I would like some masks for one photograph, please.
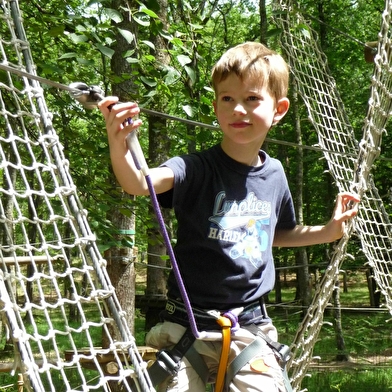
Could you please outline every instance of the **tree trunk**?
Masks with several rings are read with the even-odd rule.
[[[282,288],[280,276],[280,272],[281,271],[277,270],[275,272],[275,303],[277,304],[282,303]]]
[[[135,300],[135,270],[133,262],[134,250],[126,245],[112,248],[105,252],[105,257],[108,263],[107,268],[108,274],[122,308],[126,314],[125,316],[131,332],[134,332]],[[131,65],[124,58],[123,54],[130,49],[130,45],[116,28],[117,33],[114,48],[115,52],[111,60],[111,68],[114,74],[119,77],[120,82],[112,86],[112,93],[118,96],[121,101],[128,101],[134,96],[137,90],[132,79],[128,79],[128,75],[132,75]],[[134,214],[122,215],[120,207],[129,208],[129,199],[135,197],[118,190],[118,185],[113,175],[109,180],[112,184],[113,194],[116,195],[117,199],[108,214],[108,218],[113,224],[118,231],[116,235],[117,242],[120,243],[122,239],[134,240],[135,224]],[[132,5],[127,2],[120,0],[112,0],[111,7],[122,13],[123,19],[120,23],[115,25],[120,29],[131,30],[130,16],[127,10]],[[111,391],[120,391],[121,387],[115,383],[110,383]],[[107,345],[103,335],[103,348]],[[114,340],[121,337],[113,335]],[[114,335],[114,330],[110,332]]]
[[[134,249],[125,245],[111,248],[105,252],[105,258],[107,261],[107,271],[122,308],[126,313],[126,317],[127,323],[132,333],[134,332],[135,300],[135,270],[133,261],[134,259]],[[114,226],[118,229],[118,233],[115,237],[117,243],[121,243],[122,239],[126,239],[129,242],[133,242],[134,237],[135,219],[133,214],[126,216],[122,214],[118,211],[118,205],[125,205],[127,200],[134,197],[123,192],[121,195],[122,199],[110,213],[110,218]],[[121,336],[112,336],[119,340]],[[106,347],[105,341],[103,341],[103,346]]]
[[[268,25],[266,7],[266,1],[264,0],[259,0],[260,20],[260,42],[265,45],[267,45],[267,37]]]
[[[148,330],[159,321],[159,314],[165,305],[166,297],[166,270],[167,264],[166,255],[167,251],[161,234],[157,224],[148,229],[148,258],[147,285],[145,293],[146,300],[145,317],[145,329]],[[165,119],[155,116],[149,116],[149,160],[152,167],[158,166],[169,157],[170,141],[167,137],[167,123]],[[151,42],[153,42],[155,49],[153,54],[156,58],[156,63],[162,66],[169,64],[170,58],[167,52],[165,42],[161,35],[155,34],[150,37]],[[167,30],[167,13],[168,5],[167,0],[158,0],[154,10],[157,14],[162,24],[162,29]],[[164,112],[167,105],[167,98],[160,96],[154,103],[154,109],[160,112]],[[152,207],[150,207],[150,215],[153,221],[156,221]],[[168,212],[162,211],[165,222],[168,221]]]
[[[333,292],[334,318],[334,324],[338,355],[337,353],[336,360],[339,361],[348,361],[349,357],[346,352],[345,340],[343,334],[341,314],[340,293],[339,281],[338,278],[335,282],[335,287]]]
[[[125,312],[126,321],[132,333],[134,334],[135,302],[135,270],[133,260],[133,249],[129,247],[117,247],[107,250],[104,256],[107,261],[107,271],[113,286],[116,292],[117,297],[122,308]],[[119,229],[116,238],[118,244],[129,233],[134,233],[135,222],[133,213],[128,216],[122,215],[118,206],[122,205],[128,199],[134,197],[123,192],[121,200],[115,205],[110,214],[110,218],[114,226]],[[112,392],[122,392],[126,390],[123,384],[113,381],[108,381],[109,387]],[[121,337],[108,325],[109,332],[112,339],[121,341]],[[102,339],[102,347],[108,347],[108,339],[103,330]]]
[[[298,248],[295,252],[296,265],[298,266],[297,273],[297,298],[299,298],[304,310],[302,314],[306,314],[306,309],[311,302],[311,295],[310,280],[308,262],[308,257],[306,248]],[[303,148],[297,148],[297,165],[295,201],[297,221],[299,225],[304,223],[303,215],[303,186],[304,180],[303,157]],[[296,84],[292,82],[293,100],[292,110],[294,115],[297,139],[296,141],[298,145],[302,145],[302,140],[300,118],[298,111],[298,98]]]
[[[374,277],[374,273],[373,268],[367,268],[366,273],[366,277],[368,286],[370,302],[370,306],[373,307],[378,308],[380,307],[381,297],[381,293],[379,289],[378,288],[377,283]]]

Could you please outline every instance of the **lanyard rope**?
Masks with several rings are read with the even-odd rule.
[[[149,173],[149,169],[139,142],[136,132],[130,132],[126,139],[127,146],[130,152],[136,168],[142,173],[146,181],[149,191],[153,207],[167,250],[172,265],[172,269],[184,304],[189,321],[191,330],[196,339],[209,338],[216,338],[222,335],[215,332],[199,331],[197,325],[195,317],[179,268],[164,221],[155,190]],[[98,101],[102,100],[104,96],[102,91],[99,87],[95,86],[90,87],[83,83],[78,83],[70,84],[69,89],[73,97],[89,109],[96,107]],[[221,317],[218,312],[212,312],[217,320]],[[127,119],[128,123],[132,123],[132,119]]]
[[[154,210],[167,250],[171,263],[173,272],[182,298],[189,322],[190,330],[196,339],[201,339],[205,338],[216,339],[222,338],[222,348],[216,381],[216,392],[222,392],[225,384],[225,378],[228,366],[228,359],[230,350],[231,336],[231,329],[238,326],[237,320],[235,316],[227,313],[223,315],[219,312],[214,310],[207,312],[214,317],[221,328],[221,332],[199,331],[197,325],[195,315],[193,311],[185,285],[180,272],[179,268],[163,217],[149,171],[148,166],[141,147],[136,132],[130,132],[126,138],[126,144],[136,168],[142,173],[146,181]],[[97,106],[97,102],[101,101],[104,97],[102,90],[96,86],[89,87],[83,83],[73,83],[68,88],[72,96],[81,103],[88,109],[92,109]],[[132,118],[127,119],[128,124],[132,124]]]
[[[148,167],[139,142],[135,132],[131,132],[127,137],[127,145],[135,164],[136,168],[142,172],[145,178],[149,191],[154,210],[171,262],[174,275],[177,282],[184,305],[186,310],[190,325],[191,330],[196,339],[199,339],[209,337],[216,337],[217,334],[213,332],[199,331],[197,325],[194,313],[182,278],[174,252],[159,205],[156,193],[151,180]]]
[[[209,337],[213,334],[215,338],[216,334],[205,331],[201,332],[198,330],[194,314],[178,265],[162,215],[157,198],[156,193],[151,180],[148,167],[139,142],[137,137],[136,132],[131,132],[126,139],[128,148],[131,154],[137,169],[142,172],[147,183],[154,210],[168,251],[174,273],[186,310],[190,325],[191,330],[196,339]],[[228,362],[231,340],[231,335],[232,319],[231,315],[220,315],[219,312],[211,311],[210,314],[215,316],[217,322],[221,327],[222,332],[218,335],[222,337],[222,349],[217,374],[215,388],[215,392],[222,392],[225,384],[225,378],[228,366]]]

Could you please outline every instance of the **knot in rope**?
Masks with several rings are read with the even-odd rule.
[[[240,327],[240,326],[238,322],[238,316],[232,312],[230,311],[227,312],[222,315],[231,321],[231,328],[232,332],[238,331]]]

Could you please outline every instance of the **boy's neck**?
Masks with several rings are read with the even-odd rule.
[[[236,161],[246,165],[255,167],[260,166],[264,163],[259,153],[260,148],[256,147],[251,147],[248,145],[238,145],[232,146],[222,141],[221,146],[224,152],[229,156]]]

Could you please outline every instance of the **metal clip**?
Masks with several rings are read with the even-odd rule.
[[[291,357],[291,354],[290,347],[286,345],[282,344],[281,344],[280,348],[276,351],[278,352],[282,362],[285,364],[288,362]]]
[[[160,351],[156,354],[156,359],[160,366],[166,371],[173,376],[177,373],[179,369],[180,363],[176,363],[170,355],[164,350]]]

